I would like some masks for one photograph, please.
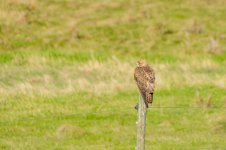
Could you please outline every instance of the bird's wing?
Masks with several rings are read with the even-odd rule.
[[[154,70],[148,66],[144,68],[144,70],[146,81],[146,86],[148,92],[149,90],[149,93],[154,93],[155,75]]]
[[[145,73],[143,69],[140,67],[138,67],[135,69],[134,78],[137,83],[137,85],[141,94],[142,98],[143,98],[146,105],[148,108],[148,98],[147,87],[147,83],[146,85],[147,81],[147,78],[145,77]]]
[[[155,85],[155,73],[153,69],[149,67],[147,67],[147,69],[146,73],[148,77],[147,86],[148,95],[148,99],[147,99],[149,103],[152,103],[153,102],[153,98]]]
[[[142,68],[143,70],[142,69],[143,75],[143,79],[145,83],[142,84],[144,84],[144,88],[143,86],[145,93],[145,99],[148,103],[152,103],[153,101],[154,86],[155,78],[154,70],[148,66]]]

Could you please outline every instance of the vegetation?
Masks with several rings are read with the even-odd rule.
[[[225,19],[226,9],[226,2],[222,0],[211,1],[207,0],[146,0],[142,1],[134,0],[127,1],[123,0],[108,1],[104,0],[93,1],[89,0],[8,0],[0,2],[0,150],[12,150],[64,149],[98,150],[102,149],[117,150],[134,149],[136,144],[136,124],[137,114],[134,107],[138,100],[138,91],[133,79],[133,70],[136,65],[136,61],[140,59],[146,59],[156,71],[156,90],[152,107],[147,110],[146,148],[159,150],[176,149],[226,149],[226,66],[226,23]]]

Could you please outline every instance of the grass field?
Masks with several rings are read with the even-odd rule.
[[[136,143],[136,128],[137,112],[133,109],[138,100],[138,91],[133,78],[133,73],[137,60],[146,59],[156,71],[156,90],[152,107],[148,109],[146,133],[146,150],[197,150],[201,149],[216,150],[226,149],[226,21],[226,0],[220,0],[146,0],[142,1],[134,0],[117,0],[113,1],[101,0],[4,0],[0,2],[0,150],[122,150],[134,150]]]

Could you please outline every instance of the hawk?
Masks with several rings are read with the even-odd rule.
[[[143,60],[141,60],[137,62],[137,67],[135,68],[134,75],[134,79],[136,82],[139,89],[141,95],[144,101],[147,108],[148,108],[148,103],[152,103],[153,101],[153,96],[155,84],[155,75],[154,70]],[[138,103],[135,107],[135,109],[138,109]]]

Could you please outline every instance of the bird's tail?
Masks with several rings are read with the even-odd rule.
[[[153,93],[146,93],[146,99],[147,103],[148,103],[152,104],[153,100]]]
[[[148,99],[151,99],[149,97],[151,96],[147,96],[150,94],[146,92],[142,92],[140,89],[140,93],[142,97],[142,99],[143,99],[145,104],[147,108],[149,107],[148,104]],[[137,107],[138,109],[138,104],[136,105]],[[135,109],[136,109],[136,108],[135,107]]]
[[[150,97],[149,102],[150,103],[152,104],[153,100],[153,93],[149,93]]]
[[[154,94],[152,92],[151,94],[151,104],[153,102],[153,98]]]

